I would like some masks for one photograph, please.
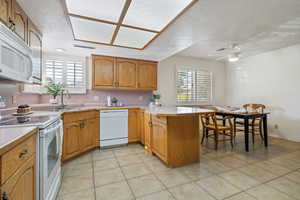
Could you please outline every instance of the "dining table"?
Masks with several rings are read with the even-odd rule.
[[[252,119],[256,119],[261,118],[262,120],[263,129],[264,139],[264,146],[267,147],[268,147],[268,128],[267,121],[268,115],[271,113],[267,112],[262,112],[264,113],[256,112],[241,112],[226,110],[216,110],[216,115],[223,116],[221,117],[226,117],[228,116],[234,118],[236,121],[236,119],[240,119],[244,120],[244,130],[245,144],[245,148],[246,152],[249,152],[249,121]],[[226,121],[222,122],[225,123],[225,122]]]

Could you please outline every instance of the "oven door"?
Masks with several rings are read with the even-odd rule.
[[[60,120],[55,123],[44,129],[40,133],[40,151],[41,149],[40,158],[40,179],[41,191],[42,199],[48,199],[48,196],[52,194],[56,190],[55,186],[58,181],[61,177],[61,137],[62,133],[61,132],[61,128],[62,124]]]

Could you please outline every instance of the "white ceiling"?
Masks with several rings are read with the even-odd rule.
[[[235,42],[239,43],[245,56],[251,55],[291,45],[300,42],[300,0],[225,0],[200,0],[189,10],[167,29],[148,47],[144,51],[115,47],[83,43],[84,42],[73,41],[73,35],[62,5],[62,0],[17,0],[34,22],[41,30],[44,36],[43,40],[44,46],[44,50],[52,52],[57,48],[62,48],[67,50],[67,54],[86,56],[92,53],[98,54],[155,60],[160,61],[179,52],[180,55],[214,59],[223,55],[215,55],[215,50],[225,46],[226,47]],[[74,44],[82,44],[96,47],[95,50],[73,48]]]

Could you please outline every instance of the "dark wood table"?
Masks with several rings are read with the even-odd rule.
[[[243,119],[244,121],[244,126],[245,144],[245,148],[246,152],[249,152],[249,120],[251,119],[262,118],[263,122],[264,143],[265,147],[268,147],[268,136],[267,119],[267,115],[271,113],[242,113],[230,112],[220,111],[216,111],[216,115],[219,115],[224,117],[227,116],[233,117],[235,119]]]

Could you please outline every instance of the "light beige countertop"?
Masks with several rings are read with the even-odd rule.
[[[24,139],[35,133],[36,127],[30,126],[32,127],[10,127],[0,128],[0,155],[2,154],[13,145],[17,144],[18,143]]]
[[[146,110],[145,111],[150,113],[151,114],[161,116],[175,116],[192,115],[197,115],[203,113],[209,113],[214,112],[214,111],[206,109],[197,108],[193,107],[148,107],[144,109]]]

